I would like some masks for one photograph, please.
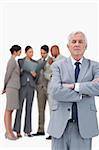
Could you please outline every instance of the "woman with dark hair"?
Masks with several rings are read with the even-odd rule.
[[[18,138],[22,137],[21,132],[21,119],[23,107],[24,101],[26,101],[25,110],[25,114],[24,131],[24,135],[30,137],[34,136],[31,134],[32,128],[31,114],[32,112],[32,106],[34,95],[35,85],[35,81],[36,73],[29,70],[32,70],[30,69],[29,69],[29,65],[27,65],[27,69],[26,71],[26,67],[25,67],[27,63],[32,65],[38,62],[36,62],[36,61],[32,59],[33,53],[33,48],[30,46],[26,46],[25,51],[26,56],[23,58],[18,60],[18,61],[20,68],[21,71],[20,78],[21,87],[19,93],[19,100],[20,98],[19,108],[16,113],[15,121],[13,130],[16,132]]]
[[[2,94],[5,93],[6,93],[6,97],[7,99],[5,112],[4,117],[5,128],[6,130],[5,137],[10,140],[15,140],[17,139],[13,132],[12,125],[12,114],[13,110],[18,109],[19,109],[19,96],[20,80],[20,70],[18,65],[15,59],[18,55],[19,57],[21,53],[21,47],[18,45],[13,45],[10,50],[11,54],[11,57],[9,61],[8,62],[5,76],[4,83],[4,88]]]

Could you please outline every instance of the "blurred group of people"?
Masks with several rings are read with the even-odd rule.
[[[50,89],[50,82],[52,74],[51,66],[55,61],[65,58],[60,53],[59,47],[56,45],[54,45],[50,48],[51,56],[49,56],[49,47],[46,45],[41,46],[40,50],[41,58],[38,60],[34,60],[33,57],[34,49],[30,46],[26,46],[25,51],[25,57],[21,59],[16,60],[16,57],[21,55],[21,47],[18,45],[13,45],[10,50],[11,54],[11,57],[8,62],[4,81],[4,88],[2,93],[6,93],[6,99],[7,99],[5,112],[4,117],[5,128],[6,130],[5,137],[10,140],[15,140],[21,137],[22,137],[21,130],[21,123],[22,113],[24,101],[26,101],[25,110],[24,132],[24,135],[29,137],[45,135],[45,130],[44,126],[45,122],[45,113],[46,103],[48,99],[48,101],[50,109],[50,114],[51,112],[52,98],[49,93]],[[37,93],[38,113],[38,128],[37,133],[33,134],[32,131],[32,120],[31,122],[32,114],[32,108],[34,97],[35,89]],[[24,63],[26,60],[34,62],[36,62],[39,64],[45,61],[45,65],[43,67],[40,71],[40,72],[31,71],[24,70]],[[12,125],[12,114],[14,110],[16,110],[16,114],[13,128]],[[51,139],[51,136],[50,136],[45,139]]]

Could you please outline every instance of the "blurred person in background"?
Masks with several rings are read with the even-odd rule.
[[[49,54],[48,56],[49,51],[49,47],[46,45],[42,45],[40,49],[41,57],[38,61],[39,65],[40,64],[43,62],[45,62],[45,65],[44,66],[38,74],[37,76],[36,87],[37,93],[38,109],[38,129],[37,133],[34,134],[34,136],[36,136],[45,135],[45,131],[44,127],[45,123],[45,113],[46,103],[48,98],[47,91],[48,81],[45,77],[44,75],[45,71],[49,70],[48,69],[47,65],[46,65],[50,58]]]
[[[32,137],[33,136],[31,132],[32,130],[32,121],[31,119],[32,105],[34,97],[35,85],[35,81],[36,73],[34,72],[28,71],[30,70],[25,70],[24,67],[25,62],[36,63],[36,61],[32,59],[33,55],[33,48],[30,46],[26,46],[25,51],[26,56],[23,58],[18,60],[19,66],[21,71],[20,78],[21,87],[19,93],[19,98],[20,102],[19,105],[19,109],[17,110],[14,124],[14,128],[13,129],[16,133],[18,138],[21,138],[22,137],[21,132],[21,120],[23,107],[24,101],[26,101],[25,110],[25,114],[24,118],[25,116],[24,129],[24,135],[30,137]]]
[[[50,49],[50,50],[52,57],[52,61],[50,60],[47,64],[47,65],[49,69],[48,69],[46,73],[45,71],[45,77],[48,81],[48,86],[47,90],[48,96],[48,101],[50,110],[50,114],[51,116],[51,111],[53,100],[52,95],[51,97],[50,92],[51,90],[50,85],[52,74],[52,69],[51,68],[53,63],[62,59],[65,58],[64,56],[60,54],[60,50],[58,45],[53,45]],[[50,140],[51,138],[51,136],[49,136],[45,139]]]
[[[6,130],[5,137],[10,140],[15,140],[18,138],[14,135],[12,127],[12,115],[13,111],[19,109],[19,97],[20,81],[20,71],[18,63],[16,61],[16,57],[19,56],[20,56],[21,52],[21,47],[18,45],[13,45],[10,50],[11,54],[11,57],[9,61],[8,62],[5,76],[4,83],[4,88],[2,94],[5,93],[6,93],[6,99],[7,99],[5,112],[4,117],[5,128]]]

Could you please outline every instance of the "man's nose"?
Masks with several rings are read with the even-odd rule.
[[[77,46],[79,46],[79,42],[77,40],[75,44]]]

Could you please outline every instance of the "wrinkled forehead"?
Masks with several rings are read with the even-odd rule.
[[[68,38],[68,42],[70,42],[74,40],[78,40],[83,41],[86,43],[87,43],[87,40],[84,34],[85,33],[79,32],[75,33],[71,33]]]

